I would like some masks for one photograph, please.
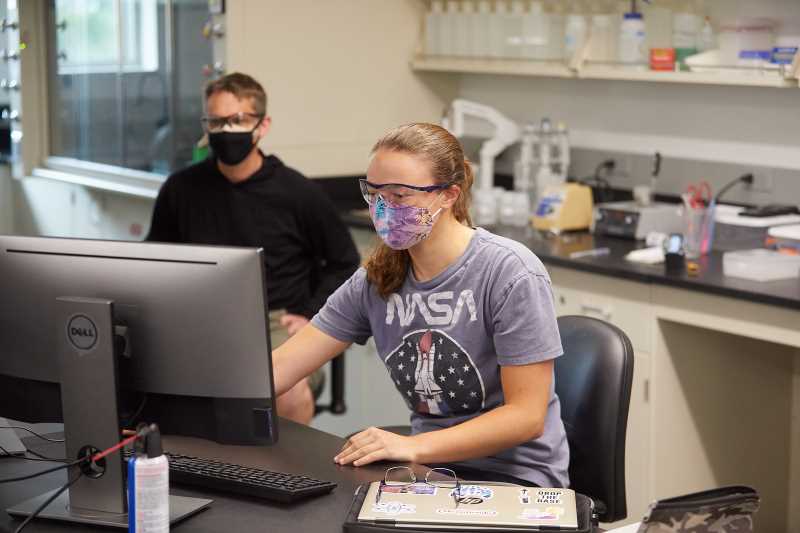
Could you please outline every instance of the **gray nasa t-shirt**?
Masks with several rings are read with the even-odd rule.
[[[327,303],[312,320],[315,327],[339,340],[363,344],[372,335],[393,382],[411,410],[411,423],[414,434],[450,427],[475,417],[503,404],[504,400],[500,377],[500,366],[523,365],[553,359],[563,353],[556,321],[550,279],[540,260],[524,245],[477,228],[463,256],[432,280],[419,283],[410,271],[400,290],[384,301],[367,281],[365,269],[360,269],[328,299]],[[486,471],[497,472],[528,480],[545,487],[568,487],[569,452],[558,400],[552,385],[543,436],[489,457],[455,463]]]

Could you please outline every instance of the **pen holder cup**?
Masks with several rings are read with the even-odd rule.
[[[695,259],[701,256],[703,249],[703,242],[708,230],[708,218],[709,210],[703,206],[696,208],[685,208],[683,213],[684,229],[684,250],[686,258],[691,259]]]

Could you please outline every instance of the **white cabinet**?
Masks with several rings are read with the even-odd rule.
[[[796,511],[800,486],[800,377],[800,311],[671,287],[552,267],[551,274],[557,312],[597,317],[619,326],[631,339],[635,351],[634,372],[626,441],[626,485],[629,523],[641,519],[650,501],[731,484],[755,486],[762,498],[761,510],[755,518],[757,531],[800,531],[800,514]]]
[[[628,511],[628,519],[621,523],[629,523],[641,520],[644,513],[653,496],[650,491],[650,423],[651,419],[650,388],[650,359],[649,355],[634,355],[634,372],[628,420],[626,439],[626,491]]]
[[[624,331],[631,340],[634,350],[634,371],[626,438],[626,490],[629,519],[619,524],[629,523],[640,520],[652,498],[650,478],[650,423],[651,419],[650,390],[650,375],[652,344],[652,311],[649,285],[558,268],[550,267],[557,315],[580,315],[593,317],[612,323]]]

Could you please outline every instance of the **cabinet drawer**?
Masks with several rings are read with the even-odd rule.
[[[574,314],[594,317],[614,324],[627,334],[637,352],[650,353],[652,334],[652,307],[649,300],[650,288],[647,284],[619,280],[605,276],[588,274],[551,267],[550,272],[552,278],[557,315]]]

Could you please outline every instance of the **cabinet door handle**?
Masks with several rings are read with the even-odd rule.
[[[582,313],[587,314],[595,314],[600,316],[607,321],[611,321],[612,314],[611,310],[605,306],[601,306],[593,305],[582,303],[581,308]]]

